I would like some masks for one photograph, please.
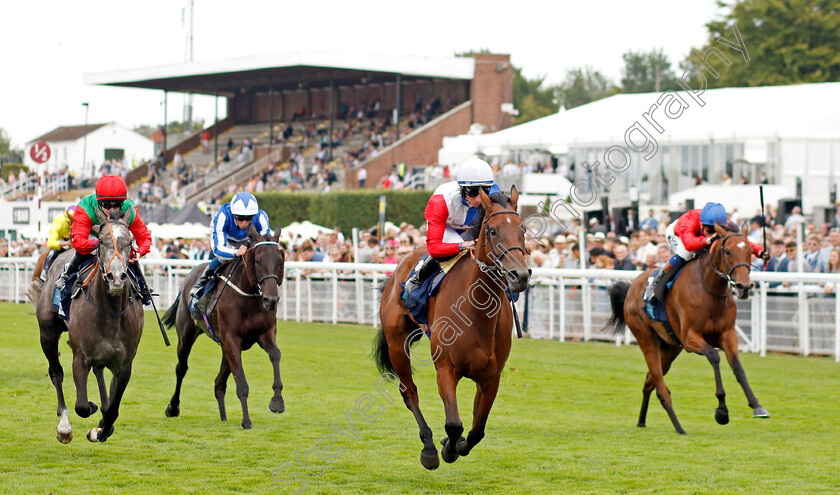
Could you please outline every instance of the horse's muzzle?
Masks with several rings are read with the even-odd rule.
[[[532,270],[530,269],[525,270],[521,269],[508,271],[507,276],[509,289],[514,293],[519,293],[524,291],[528,286]]]
[[[750,289],[751,288],[749,285],[745,286],[746,285],[739,283],[735,283],[734,288],[736,293],[736,297],[741,300],[745,300],[749,297]]]
[[[113,272],[106,273],[104,277],[108,285],[109,290],[113,293],[119,293],[123,291],[126,286],[126,283],[128,279],[127,273],[123,271],[119,275],[119,280],[115,276]]]
[[[278,297],[272,297],[264,296],[262,299],[263,307],[268,311],[276,311],[278,303]]]

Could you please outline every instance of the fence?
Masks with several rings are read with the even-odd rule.
[[[753,272],[751,277],[758,287],[747,300],[737,301],[738,311],[736,326],[742,350],[765,355],[767,351],[830,355],[840,362],[840,299],[825,294],[821,284],[832,283],[840,288],[840,275],[825,274]],[[532,338],[568,340],[610,340],[619,344],[632,342],[632,336],[627,330],[617,338],[604,328],[611,311],[606,288],[617,280],[637,278],[638,272],[600,270],[534,269],[529,291],[516,303],[521,317],[527,320],[527,329]],[[281,286],[277,315],[282,320],[378,325],[379,292],[375,288],[395,269],[394,265],[321,262],[286,262],[285,282]],[[202,262],[191,260],[148,259],[142,261],[150,285],[160,294],[158,308],[166,308],[173,302],[182,283],[192,268]],[[35,262],[32,258],[1,258],[0,263],[0,300],[25,302]],[[789,287],[771,287],[778,282],[788,282]]]

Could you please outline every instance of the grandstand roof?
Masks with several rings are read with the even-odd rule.
[[[468,57],[433,58],[410,56],[380,56],[332,53],[315,51],[296,52],[262,55],[212,61],[207,61],[90,73],[84,74],[84,83],[89,84],[165,90],[176,92],[227,95],[244,87],[267,90],[270,84],[277,90],[322,87],[328,86],[331,78],[337,86],[346,85],[393,82],[396,74],[418,78],[471,80],[474,75],[474,60]]]
[[[663,93],[619,94],[493,133],[476,136],[465,135],[444,140],[444,149],[463,151],[473,149],[492,155],[498,154],[504,149],[543,149],[562,154],[571,146],[584,144],[622,143],[627,130],[636,123],[652,133],[660,144],[698,140],[742,140],[776,138],[840,138],[840,107],[832,103],[840,100],[840,82],[778,86],[710,89],[696,97],[703,101],[703,106],[684,91],[678,93],[688,105],[677,119],[664,116],[662,106],[653,110]],[[662,133],[654,132],[654,126],[643,117],[646,112],[662,127]]]

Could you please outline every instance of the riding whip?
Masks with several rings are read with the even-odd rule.
[[[150,294],[151,303],[155,314],[166,346],[170,346],[171,345],[167,335],[163,324],[162,323],[155,305],[154,300]]]
[[[764,243],[764,251],[762,254],[766,253],[767,249],[766,242],[766,220],[764,199],[763,190],[763,185],[760,185],[759,188],[760,192],[760,196],[762,217],[762,231]]]

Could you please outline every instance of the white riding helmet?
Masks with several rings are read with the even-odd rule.
[[[256,199],[253,194],[246,192],[241,192],[236,194],[231,202],[231,214],[238,216],[256,216],[259,212],[259,207]]]
[[[457,171],[457,181],[460,186],[492,186],[494,182],[494,174],[489,164],[483,160],[473,157],[460,164]]]

